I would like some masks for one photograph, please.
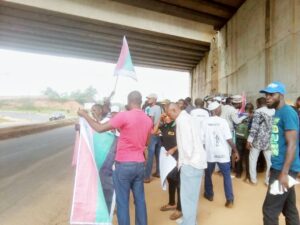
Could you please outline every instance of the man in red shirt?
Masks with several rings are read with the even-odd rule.
[[[150,118],[141,110],[142,98],[141,94],[137,91],[134,91],[128,94],[128,103],[129,111],[119,113],[109,121],[103,124],[96,123],[84,110],[78,110],[78,115],[84,117],[93,129],[98,132],[102,132],[114,129],[118,129],[120,132],[120,136],[118,140],[115,162],[115,168],[113,175],[114,186],[116,194],[117,209],[118,225],[130,225],[129,208],[129,200],[130,190],[132,190],[134,198],[136,223],[138,225],[147,225],[147,215],[144,191],[144,160],[145,162],[144,152],[153,124]]]

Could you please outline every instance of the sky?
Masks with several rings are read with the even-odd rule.
[[[69,93],[76,90],[84,90],[90,86],[92,86],[98,90],[97,100],[100,100],[109,95],[113,89],[116,79],[113,75],[115,64],[94,61],[82,59],[38,54],[0,49],[0,97],[7,96],[39,96],[48,87],[50,87],[59,93]],[[139,67],[135,67],[137,75],[138,81],[132,79],[127,77],[120,77],[117,87],[115,96],[111,102],[126,103],[126,98],[128,93],[133,90],[140,90],[144,98],[151,93],[156,93],[160,100],[168,98],[173,101],[190,96],[190,75],[186,72],[172,71]]]

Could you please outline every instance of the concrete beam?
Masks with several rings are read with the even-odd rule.
[[[24,35],[20,39],[1,31],[0,34],[0,44],[1,48],[13,48],[32,51],[46,54],[50,53],[63,56],[74,56],[105,61],[108,62],[116,62],[119,56],[119,52],[112,52],[108,53],[106,50],[102,52],[97,49],[83,48],[67,42],[62,43],[54,39],[53,42],[47,42],[47,43],[36,38],[30,37]],[[150,65],[148,66],[160,65],[160,68],[164,68],[182,70],[186,71],[192,69],[197,62],[185,62],[179,59],[178,60],[156,57],[158,58],[153,58],[142,56],[138,54],[132,54],[133,61],[135,65]]]
[[[154,33],[149,31],[117,26],[99,21],[82,20],[81,18],[65,15],[47,15],[47,11],[40,12],[36,12],[30,8],[26,9],[17,5],[11,6],[11,4],[7,5],[4,4],[4,6],[0,7],[1,21],[12,24],[19,24],[37,28],[44,28],[68,32],[74,34],[79,35],[79,33],[83,33],[87,36],[92,36],[97,35],[113,41],[116,36],[118,39],[124,35],[131,38],[135,41],[146,41],[158,44],[175,46],[183,48],[187,48],[202,51],[209,51],[209,43],[194,40],[161,34],[152,35]]]
[[[100,35],[96,38],[91,38],[91,36],[86,36],[83,31],[80,35],[69,34],[63,31],[56,31],[48,30],[46,26],[38,28],[38,29],[26,26],[23,26],[16,23],[10,24],[9,23],[0,21],[0,29],[4,32],[15,34],[15,36],[27,35],[30,39],[30,35],[32,39],[43,38],[46,43],[48,38],[50,42],[57,41],[59,44],[61,40],[68,44],[72,45],[76,44],[81,45],[88,48],[98,49],[102,51],[114,51],[119,52],[121,45],[120,39],[115,38],[108,39],[104,39],[102,35]],[[192,50],[178,47],[176,48],[166,45],[154,45],[150,43],[144,42],[137,42],[130,39],[132,38],[128,38],[129,43],[133,50],[133,52],[142,53],[149,53],[153,55],[155,54],[168,57],[175,57],[180,56],[180,58],[190,60],[196,60],[205,54],[202,51]],[[104,48],[99,48],[104,45]]]
[[[227,21],[223,18],[215,15],[211,15],[206,12],[204,12],[198,11],[194,9],[191,9],[184,7],[179,6],[181,5],[173,4],[177,2],[176,1],[171,4],[167,2],[162,1],[150,0],[145,1],[143,0],[112,0],[114,1],[134,6],[141,8],[150,10],[173,16],[190,20],[198,22],[207,24],[212,25],[215,27],[220,27]],[[186,3],[185,1],[184,6]]]
[[[68,57],[92,60],[101,61],[110,63],[114,60],[116,60],[115,58],[99,56],[100,55],[92,55],[89,53],[87,54],[82,52],[74,51],[74,49],[66,50],[65,48],[63,52],[62,53],[61,49],[48,48],[45,46],[39,46],[29,47],[28,44],[16,43],[18,42],[10,43],[7,42],[3,43],[0,39],[0,44],[2,48],[7,49],[14,49],[20,51],[28,51],[40,54],[54,55],[57,56]],[[141,66],[153,68],[157,68],[169,70],[182,71],[189,71],[192,69],[191,68],[187,66],[172,65],[166,65],[159,63],[151,63],[137,60],[133,62],[137,66]],[[6,44],[4,45],[2,47],[2,44]]]
[[[107,0],[45,0],[41,1],[33,0],[6,0],[6,1],[53,11],[71,15],[83,17],[99,21],[103,21],[111,23],[160,33],[209,43],[214,33],[213,26],[164,14],[116,2]]]
[[[160,1],[186,8],[200,12],[209,14],[223,18],[228,19],[235,13],[236,9],[236,8],[219,3],[211,1],[201,0],[160,0]]]

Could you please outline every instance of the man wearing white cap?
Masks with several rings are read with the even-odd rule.
[[[159,168],[159,156],[161,145],[159,136],[155,134],[152,134],[151,137],[150,142],[148,146],[148,154],[144,180],[145,183],[149,183],[151,179],[150,180],[151,176],[154,154],[156,157],[156,171],[153,175],[158,178],[160,173]],[[157,123],[160,119],[160,118],[162,111],[161,107],[156,104],[158,98],[156,94],[149,94],[147,97],[147,101],[150,107],[149,114],[149,115],[153,122],[153,124],[157,124]]]
[[[238,150],[232,140],[232,134],[230,130],[229,126],[226,120],[220,117],[221,113],[221,107],[220,103],[216,102],[209,103],[208,109],[213,115],[203,121],[203,130],[206,131],[202,133],[203,137],[204,146],[207,153],[207,168],[205,171],[205,190],[204,197],[210,201],[213,201],[213,196],[214,196],[212,180],[212,174],[215,168],[215,164],[217,164],[223,176],[224,182],[224,188],[226,199],[225,207],[232,208],[234,200],[230,170],[230,157],[231,149],[233,149],[233,153],[237,162],[239,159]]]

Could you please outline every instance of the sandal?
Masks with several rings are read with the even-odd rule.
[[[181,212],[177,210],[172,214],[170,216],[170,220],[176,220],[182,217],[182,212]]]
[[[176,209],[176,205],[173,206],[168,204],[163,206],[160,208],[160,211],[166,211],[175,210]]]

